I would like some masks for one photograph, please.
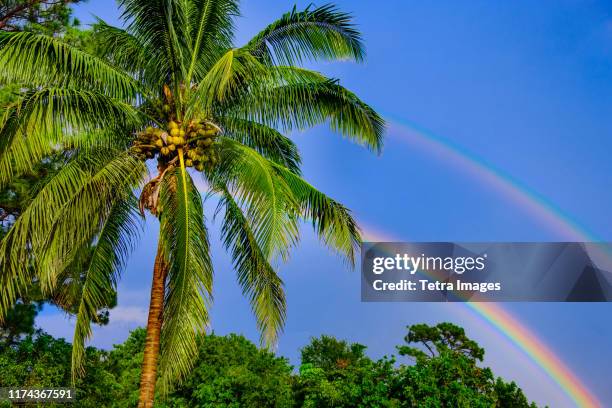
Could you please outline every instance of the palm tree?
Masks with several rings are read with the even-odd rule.
[[[213,274],[201,195],[192,179],[197,173],[209,194],[217,195],[223,243],[232,256],[239,284],[251,303],[263,344],[274,344],[286,318],[283,283],[272,265],[286,258],[299,239],[299,222],[310,221],[321,240],[353,265],[360,238],[358,227],[347,208],[312,187],[300,175],[300,156],[294,143],[284,133],[325,123],[343,135],[378,152],[382,145],[384,122],[376,112],[333,79],[300,66],[303,61],[364,59],[362,40],[349,15],[331,5],[288,12],[241,47],[233,47],[234,19],[239,13],[238,0],[120,0],[125,30],[98,21],[96,39],[100,55],[89,54],[55,38],[28,33],[0,33],[0,81],[24,84],[24,90],[0,120],[0,187],[61,146],[64,162],[60,170],[40,184],[37,193],[0,243],[0,316],[35,278],[45,291],[53,291],[64,271],[84,248],[93,246],[80,297],[73,343],[73,377],[81,374],[84,346],[99,307],[114,291],[125,263],[138,237],[145,211],[159,219],[158,245],[154,268],[138,406],[152,407],[157,382],[162,395],[188,372],[196,354],[196,334],[207,329]]]

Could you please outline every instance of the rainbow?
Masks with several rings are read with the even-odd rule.
[[[466,302],[466,306],[474,311],[497,329],[506,337],[515,344],[549,375],[579,407],[598,407],[602,406],[596,398],[562,361],[534,334],[514,317],[504,310],[497,304],[484,302],[480,303]]]
[[[443,162],[454,166],[471,175],[482,183],[496,190],[510,199],[520,207],[528,211],[536,219],[543,222],[556,231],[563,240],[583,242],[600,242],[592,232],[581,226],[559,208],[512,177],[499,171],[483,160],[448,142],[426,130],[421,128],[414,124],[404,120],[400,123],[396,121],[388,123],[388,137],[406,143],[413,147],[419,148]]]
[[[596,408],[602,406],[596,398],[587,388],[555,354],[555,353],[533,334],[530,330],[497,304],[488,302],[466,302],[455,303],[459,306],[463,305],[496,329],[547,374],[565,393],[577,406],[587,408]],[[368,242],[402,242],[391,234],[374,228],[370,224],[366,227],[364,223],[359,223],[363,233],[364,240]],[[420,270],[423,275],[434,276],[427,271]]]
[[[566,214],[543,197],[530,190],[511,177],[502,173],[476,157],[413,124],[403,121],[403,123],[392,122],[388,127],[389,136],[421,149],[445,163],[454,165],[473,176],[483,183],[508,197],[519,206],[529,211],[531,215],[544,222],[566,240],[600,242],[595,235],[574,221]],[[541,368],[568,396],[577,406],[587,408],[603,406],[598,400],[549,347],[532,332],[498,304],[485,303],[464,302],[465,307],[474,312],[489,324],[495,328]],[[401,241],[388,232],[362,223],[365,240],[379,242],[388,242]]]

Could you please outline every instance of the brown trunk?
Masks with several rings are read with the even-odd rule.
[[[4,29],[10,20],[11,19],[16,16],[23,11],[41,2],[41,0],[33,0],[16,6],[12,9],[7,11],[4,15],[0,17],[0,30]]]
[[[155,390],[160,343],[160,338],[165,290],[165,284],[167,273],[167,266],[163,258],[161,244],[158,244],[158,248],[154,268],[148,319],[140,386],[139,408],[153,408]]]

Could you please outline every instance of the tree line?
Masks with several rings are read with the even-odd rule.
[[[214,334],[198,336],[199,356],[188,376],[165,397],[157,396],[155,406],[160,408],[197,407],[369,407],[470,407],[535,408],[516,384],[495,376],[491,369],[481,366],[485,350],[465,335],[464,329],[450,323],[441,323],[435,326],[421,324],[409,326],[403,344],[397,347],[397,354],[374,360],[367,355],[365,346],[325,335],[314,338],[302,348],[299,367],[293,367],[286,358],[257,346],[243,336],[235,334],[220,336]],[[146,331],[140,328],[131,332],[127,340],[108,351],[88,346],[85,359],[85,376],[77,381],[77,407],[134,407],[138,404],[140,376]],[[21,334],[18,339],[0,336],[0,387],[57,387],[70,385],[71,344],[39,330],[31,330]]]

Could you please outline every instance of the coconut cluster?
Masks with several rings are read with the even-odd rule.
[[[175,159],[178,155],[178,150],[182,149],[184,156],[184,162],[187,167],[192,167],[202,172],[206,167],[216,164],[218,157],[216,138],[219,132],[218,128],[210,123],[194,120],[184,124],[170,119],[167,125],[167,129],[148,127],[143,131],[138,133],[131,151],[143,160],[156,158],[162,163],[167,163]]]

